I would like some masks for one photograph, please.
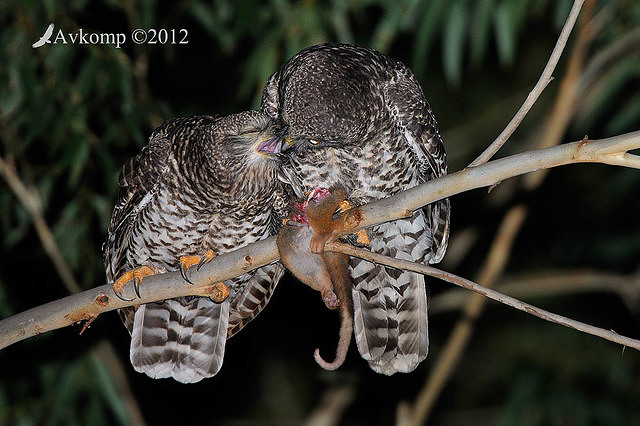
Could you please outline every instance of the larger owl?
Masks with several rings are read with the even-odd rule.
[[[276,234],[285,213],[285,195],[276,175],[276,162],[256,150],[258,146],[273,137],[271,119],[254,110],[224,117],[200,116],[169,120],[154,131],[141,153],[124,166],[119,178],[120,194],[113,213],[104,250],[107,283],[121,282],[116,291],[131,278],[138,280],[146,274],[186,269],[180,262],[193,257],[207,259],[204,254],[221,254]],[[272,264],[223,283],[230,294],[224,301],[218,302],[206,297],[185,297],[123,309],[118,312],[131,335],[130,359],[135,369],[154,378],[171,377],[180,382],[191,383],[215,375],[221,367],[227,338],[237,332],[265,306],[284,270],[280,264]]]
[[[388,196],[446,174],[446,155],[435,117],[414,75],[404,64],[369,48],[342,44],[324,44],[307,48],[293,57],[269,79],[262,96],[262,111],[277,121],[280,140],[265,142],[259,149],[280,158],[282,170],[300,198],[313,187],[330,187],[339,183],[346,188],[353,203],[359,205]],[[426,357],[428,350],[427,298],[424,275],[387,268],[353,257],[349,266],[355,285],[353,289],[355,336],[360,354],[376,372],[389,375],[399,372],[411,372]],[[401,259],[425,263],[438,263],[445,253],[449,232],[449,200],[445,199],[416,211],[410,217],[369,228],[370,250]]]

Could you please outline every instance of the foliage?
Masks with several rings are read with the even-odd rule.
[[[454,170],[463,166],[496,135],[518,106],[503,104],[512,95],[520,103],[542,68],[572,3],[568,0],[417,0],[299,1],[215,0],[123,2],[114,0],[68,2],[8,0],[0,3],[0,156],[14,166],[22,179],[39,194],[45,215],[63,255],[84,287],[103,283],[101,247],[116,194],[118,168],[141,148],[153,128],[169,117],[199,113],[228,113],[257,106],[264,81],[289,57],[307,45],[328,41],[353,42],[374,47],[408,63],[421,81],[442,126]],[[521,238],[529,243],[513,256],[516,272],[555,267],[593,266],[623,273],[635,271],[640,250],[637,191],[640,181],[636,171],[584,168],[555,172],[553,182],[531,197],[532,217]],[[264,390],[248,390],[248,399],[234,402],[239,411],[217,413],[221,419],[300,420],[320,398],[316,389],[333,380],[355,383],[359,397],[346,417],[390,422],[399,399],[413,400],[428,369],[428,361],[413,375],[389,378],[374,377],[353,352],[346,363],[356,366],[329,377],[317,375],[311,356],[316,334],[331,343],[334,335],[311,322],[292,326],[296,332],[313,334],[306,339],[289,330],[282,352],[265,356],[264,369],[229,358],[220,376],[187,390],[170,382],[159,384],[131,375],[145,414],[151,420],[174,418],[175,413],[154,414],[155,388],[196,398],[197,391],[214,394],[216,388],[244,392],[238,382],[260,382]],[[594,341],[585,338],[557,354],[556,365],[540,367],[525,350],[512,354],[513,335],[496,323],[491,345],[513,360],[502,369],[498,363],[484,366],[487,384],[499,376],[501,385],[487,397],[461,401],[463,409],[487,403],[499,408],[494,418],[510,424],[522,412],[532,412],[531,423],[552,422],[549,417],[563,404],[579,407],[583,417],[567,418],[559,412],[558,421],[622,423],[640,416],[629,404],[639,396],[625,382],[627,376],[637,388],[638,363],[636,354],[626,354],[622,362],[608,351],[585,361],[575,377],[579,385],[553,378]],[[0,424],[127,423],[109,376],[90,354],[90,345],[73,354],[56,353],[55,334],[46,340],[23,343],[0,354],[19,368],[8,377],[0,376]],[[607,136],[637,129],[640,118],[640,6],[637,2],[612,0],[599,3],[596,13],[602,24],[588,57],[581,82],[583,93],[567,140]],[[0,315],[5,316],[65,295],[33,229],[30,218],[6,185],[0,182],[0,253],[4,267],[0,273]],[[283,284],[266,313],[229,345],[229,352],[251,363],[247,355],[276,344],[265,336],[293,315],[308,317],[308,308],[290,308],[300,300],[315,304],[315,299],[296,286]],[[472,275],[495,228],[495,219],[504,208],[495,198],[473,194],[454,199],[454,231],[474,227],[479,236],[472,254],[459,268]],[[126,33],[128,41],[119,49],[112,45],[46,45],[35,50],[31,47],[50,22],[65,32]],[[132,44],[130,34],[136,28],[189,29],[189,45]],[[100,331],[113,341],[126,364],[127,341],[124,331],[114,316],[98,320],[116,325]],[[614,325],[637,324],[637,316],[609,299],[607,307],[617,313],[599,318]],[[626,399],[600,398],[593,405],[577,386],[594,384],[626,395]],[[367,411],[371,389],[391,389],[403,387],[380,404],[381,418]],[[447,334],[447,317],[432,319],[432,357]],[[537,127],[554,89],[521,130],[521,141]],[[549,347],[547,336],[532,334],[527,339],[539,348]],[[595,368],[607,359],[616,370],[609,373]],[[445,402],[441,415],[460,409]],[[29,352],[41,352],[44,345],[52,353],[30,357]],[[459,390],[466,383],[455,378],[453,386]],[[555,213],[549,214],[549,200],[555,200]],[[290,411],[277,410],[278,405],[289,404]],[[460,366],[463,372],[474,362],[470,360]]]

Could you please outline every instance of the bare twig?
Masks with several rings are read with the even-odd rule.
[[[42,205],[39,196],[33,191],[28,189],[20,179],[12,165],[9,164],[0,156],[0,173],[20,202],[27,211],[33,223],[39,238],[44,249],[54,265],[57,272],[67,289],[71,293],[79,293],[82,289],[77,282],[60,251],[55,239],[42,214]]]
[[[445,349],[441,351],[422,391],[416,400],[413,420],[414,424],[425,422],[446,382],[454,370],[471,335],[474,323],[484,308],[486,300],[474,294],[466,303],[463,314],[455,326],[453,331],[445,344]],[[574,112],[577,98],[576,87],[583,65],[589,43],[593,40],[594,34],[592,19],[595,4],[594,0],[589,0],[581,21],[580,31],[569,61],[558,95],[543,136],[537,139],[540,148],[550,147],[559,143]],[[478,281],[486,286],[492,286],[502,273],[509,253],[504,251],[504,244],[494,244],[489,252]],[[547,174],[542,171],[525,175],[524,184],[526,189],[531,190],[539,186]],[[521,205],[510,209],[503,219],[502,230],[515,216],[525,217],[527,208]],[[519,221],[517,226],[509,228],[509,235],[511,239],[520,231],[523,221]],[[578,11],[574,2],[574,11]]]
[[[533,276],[511,277],[497,284],[496,288],[500,291],[511,295],[517,298],[533,298],[552,297],[573,295],[583,293],[606,292],[618,295],[628,308],[633,311],[638,309],[640,300],[640,274],[625,275],[589,270],[566,271],[559,270],[547,272]],[[455,289],[438,294],[431,299],[429,314],[437,314],[460,309],[466,304],[470,296],[469,292],[459,289]]]
[[[270,238],[218,256],[198,270],[194,270],[191,276],[194,285],[185,284],[179,272],[174,272],[146,277],[141,288],[141,297],[129,302],[124,302],[116,297],[109,285],[102,286],[40,306],[0,321],[0,348],[40,333],[69,325],[117,308],[189,295],[208,296],[215,283],[229,279],[277,260],[278,255],[275,238]],[[514,155],[448,175],[395,195],[387,199],[380,200],[346,212],[358,216],[358,222],[348,232],[403,217],[424,205],[469,190],[492,185],[508,178],[540,169],[581,162],[610,163],[640,168],[640,161],[634,156],[620,162],[621,153],[640,148],[640,131],[597,141],[582,141]],[[133,296],[133,290],[128,288],[128,296]]]
[[[328,426],[340,424],[343,415],[348,406],[352,403],[355,398],[356,392],[352,385],[335,385],[328,388],[324,393],[319,404],[315,408],[303,423],[306,426]]]
[[[595,34],[592,15],[595,7],[595,1],[589,0],[586,5],[584,14],[582,18],[578,37],[569,57],[565,73],[563,78],[553,107],[548,116],[542,137],[538,138],[537,148],[544,148],[560,144],[569,124],[575,115],[579,97],[579,85],[587,52]],[[526,175],[523,185],[525,189],[532,190],[540,186],[547,174],[547,170]]]
[[[507,126],[491,145],[468,166],[474,167],[487,162],[502,147],[517,128],[537,100],[540,95],[553,78],[552,75],[565,47],[570,34],[578,17],[581,8],[585,0],[575,0],[571,10],[558,39],[549,59],[538,81],[519,110]]]
[[[500,292],[486,287],[474,282],[442,270],[429,266],[409,261],[397,259],[371,252],[367,250],[342,243],[332,242],[327,245],[327,249],[362,258],[375,263],[399,269],[412,271],[437,278],[474,292],[481,296],[481,300],[491,299],[506,305],[548,321],[614,342],[640,351],[640,340],[629,338],[609,330],[596,327],[541,309]],[[509,226],[515,226],[515,224],[510,224]]]
[[[424,423],[446,383],[451,375],[471,336],[474,328],[475,320],[481,313],[486,303],[487,299],[475,293],[467,302],[463,310],[462,318],[458,320],[437,359],[426,381],[416,399],[413,412],[411,424],[420,424]],[[484,265],[479,274],[478,281],[486,288],[493,286],[497,278],[502,272],[508,260],[512,245],[527,215],[527,208],[521,205],[512,208],[505,216],[495,237]]]

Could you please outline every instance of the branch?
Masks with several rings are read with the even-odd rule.
[[[53,235],[44,218],[42,211],[42,205],[40,197],[35,193],[27,188],[17,175],[14,168],[0,156],[0,173],[4,178],[8,185],[26,210],[32,221],[45,251],[52,261],[57,272],[69,293],[78,293],[82,289],[75,279],[72,272],[61,253]]]
[[[193,270],[190,277],[194,284],[186,284],[178,271],[146,277],[140,289],[141,297],[129,302],[118,299],[108,284],[40,306],[0,321],[0,349],[31,336],[93,318],[101,313],[119,308],[189,295],[207,296],[211,294],[215,283],[233,278],[246,272],[276,261],[278,256],[275,238],[272,237],[231,252],[218,256],[198,270]],[[354,226],[345,233],[408,216],[413,211],[435,201],[463,192],[496,184],[505,179],[541,169],[576,163],[588,162],[621,165],[629,167],[640,168],[639,156],[625,154],[628,150],[640,149],[640,131],[597,141],[586,140],[539,150],[527,152],[500,159],[433,180],[385,199],[376,201],[345,213],[354,217]],[[133,290],[127,287],[128,296],[133,297]]]
[[[640,351],[640,340],[634,339],[617,334],[613,331],[600,328],[556,314],[534,306],[495,290],[483,286],[467,279],[433,267],[409,261],[397,259],[375,253],[343,243],[333,242],[328,244],[327,249],[357,257],[379,264],[403,270],[407,270],[434,277],[472,291],[485,297],[548,321],[614,342]]]
[[[346,410],[355,399],[356,393],[354,384],[342,384],[329,387],[324,393],[319,403],[302,423],[307,426],[327,426],[339,424]]]
[[[438,397],[455,368],[463,352],[473,333],[475,321],[481,314],[487,302],[486,298],[478,294],[472,294],[463,309],[463,313],[458,320],[434,363],[433,367],[415,401],[411,415],[411,424],[421,424],[425,422]],[[516,237],[527,215],[528,209],[521,204],[510,209],[505,215],[492,242],[489,252],[478,275],[478,280],[486,287],[492,287],[507,263]]]
[[[78,293],[82,290],[75,278],[71,269],[63,256],[51,230],[42,213],[42,203],[41,198],[37,191],[28,189],[16,172],[13,166],[0,157],[0,173],[4,178],[8,185],[30,216],[42,245],[57,271],[59,276],[69,293]],[[125,407],[129,422],[134,425],[142,425],[146,424],[140,408],[128,382],[124,369],[111,344],[102,339],[92,350],[91,355],[98,361],[105,365],[109,372],[119,394],[123,397],[122,402]]]
[[[496,286],[499,290],[518,298],[539,298],[563,296],[571,296],[581,293],[599,293],[606,292],[618,295],[630,311],[637,311],[640,294],[640,273],[629,275],[624,275],[591,270],[577,270],[573,271],[554,270],[532,276],[512,277],[503,281]],[[469,298],[469,292],[459,289],[453,289],[439,294],[431,299],[429,314],[438,314],[463,309]]]
[[[552,75],[566,45],[568,39],[577,19],[583,4],[585,0],[575,0],[571,10],[553,50],[547,63],[537,83],[529,94],[521,107],[504,130],[488,148],[469,165],[469,167],[475,167],[485,163],[491,159],[495,154],[506,142],[520,124],[546,87],[553,79]]]

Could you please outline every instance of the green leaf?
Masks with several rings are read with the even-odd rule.
[[[596,122],[601,119],[606,113],[612,109],[619,111],[619,100],[621,96],[624,96],[623,89],[626,84],[640,76],[640,63],[636,55],[631,55],[617,63],[602,77],[593,84],[583,98],[581,103],[586,107],[581,110],[576,120],[575,126],[580,128],[589,129]]]
[[[414,73],[418,76],[424,75],[428,65],[430,52],[434,43],[441,25],[446,0],[433,0],[425,4],[421,20],[418,25],[414,39],[413,57],[412,66]]]
[[[492,20],[493,11],[495,7],[495,0],[481,0],[476,4],[475,12],[470,32],[471,62],[474,66],[480,65],[486,53],[490,37],[490,31]]]
[[[494,18],[494,25],[499,59],[502,66],[507,66],[512,64],[515,56],[515,17],[513,11],[506,2],[503,2],[496,7]]]
[[[407,8],[407,1],[405,0],[394,3],[394,7],[386,8],[385,12],[376,28],[371,40],[371,47],[382,52],[388,52],[389,47],[398,35],[400,29],[406,19],[405,12]]]
[[[53,424],[62,424],[69,423],[73,418],[72,414],[75,406],[73,402],[80,390],[78,384],[80,377],[81,362],[77,361],[68,364],[61,370],[55,385],[51,390],[51,404],[48,408],[50,411],[50,415],[47,420]]]
[[[606,134],[617,134],[637,129],[640,122],[640,93],[637,93],[622,104],[609,120],[608,124],[606,126]]]
[[[127,406],[122,397],[119,393],[108,370],[103,364],[92,357],[92,369],[96,380],[104,399],[119,422],[120,424],[125,425],[129,424],[129,419]]]
[[[458,85],[461,81],[464,44],[465,34],[467,29],[468,15],[463,1],[459,0],[454,3],[450,8],[444,30],[443,49],[443,58],[445,75],[451,83]]]
[[[562,28],[568,16],[572,6],[573,2],[572,0],[556,0],[555,4],[554,17],[554,26],[557,28]]]

